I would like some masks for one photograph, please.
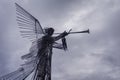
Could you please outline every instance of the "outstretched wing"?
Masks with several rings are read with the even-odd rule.
[[[44,32],[38,20],[28,12],[19,5],[16,3],[15,2],[16,7],[17,21],[18,24],[20,29],[22,30],[20,31],[22,36],[24,37],[22,38],[27,38],[31,40],[33,40],[37,38],[40,38],[44,33]]]

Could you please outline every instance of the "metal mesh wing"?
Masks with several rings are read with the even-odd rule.
[[[31,40],[33,40],[37,38],[40,38],[44,33],[44,32],[38,20],[28,12],[19,5],[16,3],[15,2],[16,7],[17,21],[18,25],[21,30],[22,31],[20,31],[22,36],[24,37],[22,38],[27,38]]]
[[[32,73],[34,73],[34,71],[37,65],[38,59],[34,59],[34,61],[32,58],[32,60],[28,62],[27,60],[27,64],[25,61],[25,64],[20,65],[23,66],[17,69],[17,70],[12,72],[0,77],[0,80],[24,80]]]
[[[25,69],[22,67],[17,70],[8,74],[1,77],[0,76],[0,80],[24,80],[33,72],[34,68],[29,68],[29,66],[27,70],[27,68]]]

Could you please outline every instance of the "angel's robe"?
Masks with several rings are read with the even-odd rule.
[[[64,37],[65,36],[64,33],[60,34],[59,36],[55,37],[47,36],[47,35],[42,37],[42,38],[38,40],[37,45],[38,43],[38,54],[37,55],[39,60],[38,63],[36,71],[37,69],[37,71],[35,75],[33,76],[36,76],[36,80],[51,80],[51,67],[52,55],[52,51],[53,47],[56,47],[60,49],[63,49],[62,45],[60,45],[60,44],[55,46],[55,41],[56,41]]]

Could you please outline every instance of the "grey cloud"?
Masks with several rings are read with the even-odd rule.
[[[114,14],[116,15],[111,15],[111,19],[110,17],[109,22],[111,24],[108,24],[109,27],[106,33],[108,34],[108,38],[110,42],[111,40],[111,46],[107,47],[110,49],[105,52],[110,54],[105,55],[104,58],[106,60],[110,63],[112,64],[110,65],[115,65],[113,66],[118,67],[120,66],[119,61],[120,60],[119,57],[120,56],[119,51],[120,53],[120,47],[119,49],[120,45],[119,47],[120,44],[119,40],[120,42],[119,31],[120,29],[119,24],[120,26],[119,19],[120,21],[119,14],[119,10]]]
[[[9,58],[9,54],[7,54],[9,51],[8,46],[6,46],[10,44],[6,44],[9,42],[6,42],[8,38],[7,39],[8,33],[7,35],[8,31],[8,28],[10,24],[10,21],[12,17],[10,16],[13,14],[9,13],[11,14],[7,14],[11,11],[11,5],[12,4],[6,3],[10,1],[0,1],[1,5],[0,6],[0,12],[1,10],[0,17],[0,38],[1,36],[0,41],[0,69],[1,67],[0,72],[0,76],[2,71],[3,74],[8,71],[7,67],[6,67],[8,63],[8,60],[5,59]]]
[[[103,57],[101,58],[104,59],[100,61],[104,63],[100,64],[99,63],[99,67],[101,65],[106,65],[110,66],[111,67],[111,70],[113,69],[113,72],[115,72],[114,68],[119,66],[119,19],[118,15],[119,16],[118,14],[117,16],[116,13],[119,14],[117,11],[115,14],[114,12],[110,11],[114,9],[108,9],[108,8],[112,8],[117,5],[115,3],[115,1],[113,6],[111,7],[111,3],[106,5],[108,5],[108,6],[101,8],[100,12],[98,9],[97,11],[99,11],[94,17],[94,13],[95,14],[93,11],[92,15],[93,15],[92,17],[96,19],[95,17],[99,16],[98,14],[102,12],[103,11],[104,11],[102,15],[100,16],[104,16],[104,17],[107,18],[107,19],[104,20],[106,24],[110,24],[108,25],[104,25],[102,30],[93,32],[91,30],[91,32],[90,36],[79,38],[76,40],[72,39],[72,43],[68,41],[68,43],[71,43],[69,44],[75,47],[75,45],[79,46],[79,51],[76,49],[78,49],[77,47],[74,51],[73,47],[71,47],[69,48],[73,50],[73,52],[71,52],[76,54],[73,54],[75,56],[76,55],[76,59],[78,54],[83,54],[84,52],[84,56],[88,52],[90,51],[95,52],[96,55],[99,55]],[[86,79],[85,77],[85,80],[117,80],[118,79],[114,79],[106,75],[102,76],[103,73],[97,75],[93,74],[94,75],[96,76],[88,76],[88,78]],[[112,22],[108,20],[109,19],[112,20],[114,20],[109,18],[110,16],[111,18],[114,14],[115,15],[116,15],[116,16],[115,18],[115,16],[114,17],[115,21],[112,21]],[[74,59],[73,56],[68,60]],[[117,24],[117,26],[116,26],[112,24]],[[87,52],[85,54],[85,52],[87,48]],[[80,56],[80,55],[78,57],[82,58]],[[92,22],[96,23],[95,21]],[[98,24],[99,27],[103,27],[101,26],[99,26]],[[111,66],[113,66],[114,64],[114,67],[112,67]],[[96,27],[95,26],[93,27],[92,28]],[[83,58],[85,57],[83,56],[82,56]],[[98,72],[97,70],[96,73]],[[103,15],[107,15],[105,16]],[[102,49],[103,47],[103,51]],[[100,48],[100,52],[99,50]],[[90,52],[89,54],[91,54]],[[100,56],[96,56],[98,57]],[[97,24],[96,26],[97,27]],[[112,64],[109,64],[110,63]]]
[[[116,71],[119,70],[120,64],[119,64],[119,0],[101,0],[101,1],[91,0],[90,2],[89,0],[51,0],[51,1],[47,1],[47,0],[28,0],[28,3],[25,3],[24,1],[18,1],[19,4],[21,4],[25,9],[28,10],[30,13],[37,17],[40,21],[43,26],[43,27],[52,26],[57,30],[64,31],[62,29],[66,29],[66,27],[63,27],[70,19],[73,23],[70,22],[69,25],[77,24],[73,28],[74,28],[74,30],[80,30],[81,29],[80,26],[88,26],[82,29],[90,28],[91,31],[91,34],[89,35],[88,34],[79,34],[74,36],[74,35],[70,35],[67,37],[69,51],[65,52],[64,51],[56,50],[54,51],[54,55],[53,55],[53,80],[119,80],[119,77],[118,78],[114,78],[111,76],[117,74],[118,77],[119,72]],[[22,44],[26,42],[20,39],[20,37],[16,37],[16,36],[14,38],[20,39],[20,41],[13,40],[13,42],[12,43],[8,43],[8,41],[6,39],[8,39],[8,38],[2,38],[1,40],[5,40],[4,42],[1,42],[1,44],[8,45],[6,43],[7,42],[8,44],[17,44],[19,46],[15,48],[15,45],[12,46],[13,48],[7,47],[10,48],[8,51],[4,52],[4,50],[6,47],[2,47],[3,51],[1,50],[1,52],[3,52],[3,54],[0,54],[2,56],[4,57],[7,56],[8,54],[6,54],[4,55],[4,53],[8,52],[10,50],[11,56],[14,55],[16,52],[13,51],[25,50],[20,47],[23,47]],[[6,10],[1,10],[1,11],[6,11],[6,14],[3,15],[7,15],[6,17],[3,18],[1,15],[0,23],[1,22],[1,26],[5,26],[5,28],[1,27],[2,30],[0,30],[2,35],[4,35],[4,32],[8,28],[8,25],[6,25],[6,23],[11,24],[11,26],[14,26],[15,24],[11,22],[10,22],[10,19],[12,19],[13,16],[16,16],[14,15],[10,17],[10,16],[7,15],[8,12],[12,10],[12,8],[9,8],[8,2],[6,1],[7,9]],[[18,30],[15,28],[17,25],[11,29],[8,29],[8,31],[11,30],[11,32],[15,32],[16,33]],[[4,59],[1,59],[0,63],[2,64],[3,63],[8,61]],[[83,70],[83,72],[72,71],[72,70],[77,70],[75,69],[77,67],[78,71]],[[93,70],[93,72],[90,73],[89,74],[87,70]],[[1,72],[4,72],[5,69],[2,70]],[[71,75],[72,72],[74,72],[74,74],[73,75]],[[14,54],[11,54],[12,52],[14,52]],[[113,69],[117,67],[118,69]],[[18,36],[19,33],[17,33],[17,36]],[[13,13],[11,13],[11,16]],[[6,18],[9,17],[9,19]],[[11,35],[8,35],[8,36],[11,36]],[[14,64],[11,62],[11,64]],[[107,68],[110,70],[107,70]],[[13,35],[14,36],[14,34],[12,33]],[[78,18],[77,20],[76,18]],[[18,42],[19,44],[17,44]],[[77,59],[79,60],[77,61]],[[5,67],[6,65],[4,65]],[[12,69],[11,67],[10,69]],[[71,70],[69,70],[70,68]],[[112,72],[113,74],[111,74]],[[110,77],[109,75],[111,75]],[[1,5],[4,6],[4,5]],[[8,33],[6,34],[7,35]],[[22,42],[19,42],[22,41]],[[21,43],[21,46],[20,43]],[[109,74],[110,71],[110,74]],[[62,26],[62,28],[61,27]]]

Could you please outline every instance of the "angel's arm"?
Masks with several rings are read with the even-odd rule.
[[[69,34],[65,31],[64,32],[55,37],[53,37],[54,41],[56,41],[62,38],[63,38]]]

